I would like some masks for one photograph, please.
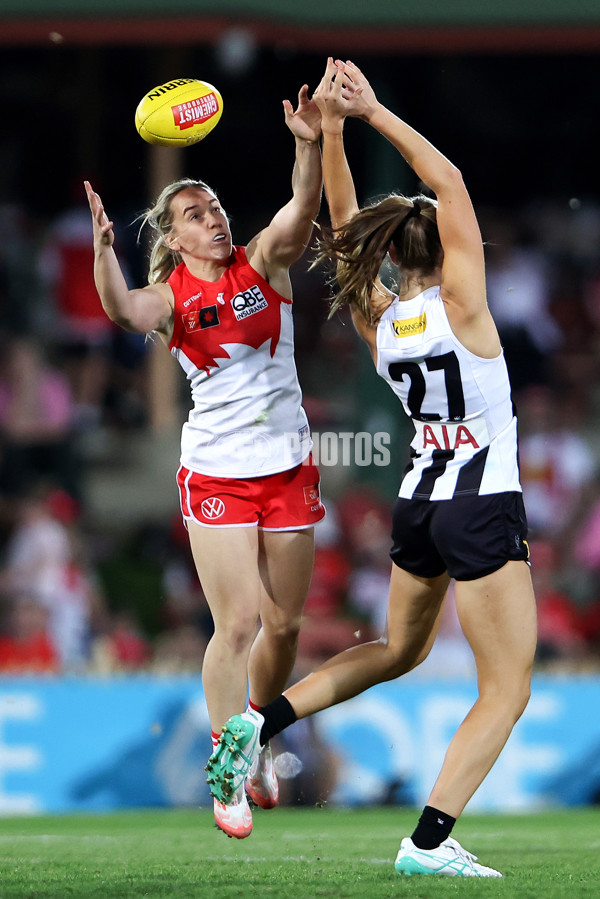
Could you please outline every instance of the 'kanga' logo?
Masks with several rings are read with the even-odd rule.
[[[392,326],[394,333],[397,338],[406,337],[424,333],[426,329],[426,313],[423,313],[419,316],[414,318],[403,320],[392,320]]]

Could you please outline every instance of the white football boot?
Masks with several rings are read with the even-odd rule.
[[[251,833],[253,826],[252,813],[242,786],[236,792],[227,805],[214,798],[214,815],[216,826],[224,832],[227,836],[239,839],[247,838]]]
[[[247,794],[256,805],[264,809],[272,809],[278,804],[279,792],[277,777],[274,769],[271,749],[268,742],[262,749],[260,753],[251,766],[245,785]]]
[[[403,838],[395,863],[395,870],[400,874],[409,876],[421,874],[426,875],[435,874],[449,876],[474,877],[502,877],[501,873],[491,868],[477,864],[477,857],[468,852],[455,840],[449,837],[438,847],[431,850],[420,849],[413,844],[411,837]]]

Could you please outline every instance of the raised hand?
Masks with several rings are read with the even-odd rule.
[[[336,65],[343,76],[344,96],[347,101],[347,115],[355,117],[368,118],[379,104],[374,91],[366,77],[358,67],[348,60],[344,62],[336,59]]]
[[[84,181],[85,188],[92,216],[94,239],[94,243],[98,245],[108,246],[112,246],[114,242],[114,237],[113,222],[109,220],[106,214],[100,196],[93,189],[91,185],[88,181]]]
[[[287,125],[295,136],[300,139],[315,142],[319,140],[321,133],[321,115],[316,104],[308,95],[308,85],[304,84],[301,88],[298,95],[298,105],[295,111],[289,99],[283,100],[285,119]]]
[[[327,127],[325,123],[333,123],[341,121],[346,116],[368,118],[378,103],[376,96],[368,81],[359,68],[349,61],[334,60],[329,56],[325,73],[313,97],[321,112],[323,123],[323,127]]]
[[[344,90],[343,79],[343,72],[334,61],[332,57],[328,57],[325,73],[313,95],[313,100],[319,109],[322,121],[321,126],[323,130],[339,130],[347,113],[347,106],[348,92]]]

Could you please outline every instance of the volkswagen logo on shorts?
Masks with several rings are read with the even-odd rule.
[[[225,503],[219,497],[212,497],[201,502],[201,511],[205,518],[210,519],[216,519],[222,516],[225,511]]]

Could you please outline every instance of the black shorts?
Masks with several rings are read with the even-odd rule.
[[[392,547],[390,555],[395,565],[415,575],[427,578],[438,576],[446,572],[456,580],[473,580],[492,573],[511,560],[528,560],[529,554],[527,539],[527,521],[522,495],[519,491],[490,495],[464,495],[449,500],[433,501],[398,498],[393,511]]]

